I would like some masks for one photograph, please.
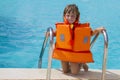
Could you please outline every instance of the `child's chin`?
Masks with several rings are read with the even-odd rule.
[[[75,23],[73,21],[69,21],[70,25],[71,24]]]

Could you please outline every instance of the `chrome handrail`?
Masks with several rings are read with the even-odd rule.
[[[102,80],[105,80],[106,67],[107,60],[108,48],[108,36],[106,30],[104,30],[102,31],[104,38],[104,55],[103,59],[102,72]]]
[[[102,75],[101,80],[105,80],[106,66],[107,61],[108,47],[108,36],[106,30],[102,30],[102,33],[104,37],[104,54],[103,58],[102,71]],[[90,47],[91,49],[93,45],[98,37],[100,33],[97,33],[91,42]]]
[[[90,48],[94,47],[93,46],[93,45],[97,39],[100,33],[98,32],[92,40],[90,44]]]
[[[49,34],[50,38],[50,45],[49,49],[48,62],[48,66],[47,73],[46,80],[50,80],[51,74],[51,70],[52,58],[53,48],[53,44],[54,40],[53,42],[54,38],[53,40],[54,37],[53,32],[53,28],[49,27],[47,31],[49,31],[50,35]]]
[[[45,49],[48,39],[48,38],[50,35],[50,44],[53,40],[52,35],[53,37],[52,33],[53,35],[53,30],[50,26],[47,30],[46,34],[49,33],[51,34],[49,35],[46,35],[43,42],[42,47],[39,58],[38,64],[38,68],[41,68],[42,66],[42,59]]]
[[[39,58],[38,63],[38,68],[41,68],[42,66],[42,59],[45,49],[48,39],[48,36],[45,36],[42,46],[42,47]]]
[[[41,68],[42,66],[42,59],[45,49],[48,39],[49,36],[50,36],[50,43],[53,42],[53,36],[52,38],[53,34],[53,29],[50,27],[48,28],[46,33],[49,32],[51,34],[49,35],[46,35],[43,42],[42,47],[39,58],[38,64],[38,68]]]
[[[49,52],[48,57],[49,55],[48,60],[48,66],[46,79],[49,80],[50,80],[51,72],[52,56],[53,50],[53,39],[54,35],[53,34],[53,29],[54,28],[51,27],[47,28],[47,29],[46,35],[47,34],[47,35],[45,37],[43,42],[42,47],[39,58],[38,64],[38,68],[41,68],[42,66],[42,57],[44,53],[45,48],[48,40],[48,36],[50,39],[50,43]],[[47,33],[49,33],[48,35]]]

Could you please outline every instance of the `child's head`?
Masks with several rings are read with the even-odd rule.
[[[72,4],[68,5],[65,7],[63,15],[64,19],[66,22],[71,24],[79,21],[79,19],[80,13],[78,8],[75,4]]]

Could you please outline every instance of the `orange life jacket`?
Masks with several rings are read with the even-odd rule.
[[[90,50],[90,44],[91,32],[91,28],[89,27],[89,23],[80,24],[76,23],[78,24],[74,24],[74,28],[72,29],[71,30],[71,26],[70,24],[62,23],[57,23],[56,26],[56,41],[55,48],[53,52],[53,58],[64,61],[75,62],[85,63],[90,62],[94,62],[92,56],[92,54]]]

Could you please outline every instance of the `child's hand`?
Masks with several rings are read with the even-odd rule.
[[[98,33],[100,33],[104,30],[106,29],[103,27],[99,27],[101,28],[98,28],[94,30],[93,29],[92,36]]]
[[[47,36],[50,36],[50,32],[46,32],[45,35],[45,36],[49,37]],[[52,36],[55,37],[56,36],[56,32],[53,32]]]
[[[104,30],[106,29],[104,27],[100,27],[100,28],[95,29],[100,33]]]
[[[47,32],[45,34],[46,37],[50,36],[50,34],[51,33]]]

